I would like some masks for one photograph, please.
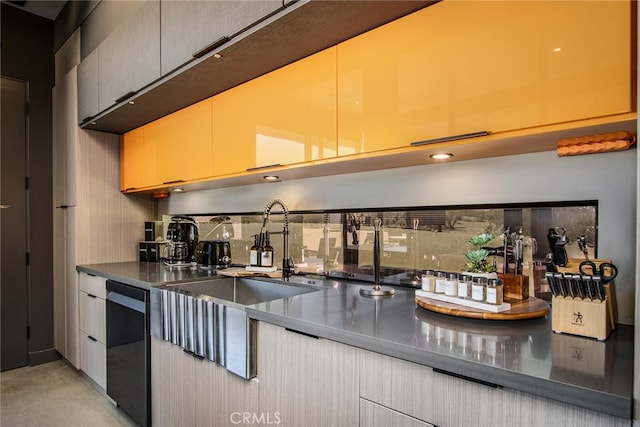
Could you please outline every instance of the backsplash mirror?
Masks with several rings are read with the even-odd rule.
[[[445,271],[461,271],[467,260],[464,254],[473,247],[468,243],[469,237],[482,233],[491,233],[495,238],[486,245],[494,250],[490,260],[501,273],[505,269],[503,252],[507,230],[508,272],[515,272],[514,241],[520,239],[522,247],[518,272],[529,276],[530,293],[544,297],[548,290],[544,281],[545,256],[552,251],[547,234],[552,227],[566,238],[565,250],[569,258],[583,258],[584,254],[577,241],[582,236],[590,259],[597,256],[597,229],[598,201],[573,201],[525,204],[466,206],[418,207],[352,210],[333,210],[289,213],[289,254],[300,272],[349,279],[373,281],[373,221],[378,218],[382,219],[381,249],[381,281],[388,284],[418,287],[414,275],[426,268]],[[261,212],[245,213],[222,213],[190,215],[198,222],[200,240],[225,240],[230,242],[233,265],[245,265],[249,263],[249,250],[261,228],[263,218]],[[266,227],[270,231],[277,265],[282,263],[283,243],[282,234],[284,216],[275,208]],[[162,219],[167,223],[172,216],[166,216]]]

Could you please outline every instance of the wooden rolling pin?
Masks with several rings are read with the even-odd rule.
[[[635,136],[629,132],[623,131],[617,132],[579,137],[562,139],[557,142],[557,156],[566,156],[588,154],[606,152],[619,151],[629,149],[636,141]]]

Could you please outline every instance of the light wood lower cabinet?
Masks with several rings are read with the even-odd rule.
[[[80,369],[98,384],[101,388],[106,389],[106,302],[106,279],[82,273],[78,273],[79,292],[78,293],[80,341]]]
[[[359,411],[358,380],[359,375],[358,360],[359,349],[328,340],[311,337],[287,330],[261,321],[258,330],[258,376],[260,383],[260,414],[274,419],[277,415],[281,426],[358,426]]]
[[[398,426],[407,427],[427,427],[433,425],[411,417],[383,406],[364,399],[360,399],[360,418],[359,425],[362,427],[394,427]]]
[[[578,407],[557,402],[530,394],[503,388],[494,388],[436,372],[425,366],[362,350],[360,361],[360,393],[361,397],[412,417],[429,422],[442,427],[451,426],[551,426],[628,426],[630,421]]]
[[[159,339],[152,337],[151,347],[152,391],[152,425],[157,426],[216,426],[241,424],[246,414],[258,414],[259,381],[255,380],[245,380],[229,372],[223,367],[209,361],[197,358],[186,352],[180,347]]]

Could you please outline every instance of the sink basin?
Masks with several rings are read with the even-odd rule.
[[[256,374],[257,321],[248,317],[244,307],[264,302],[284,299],[320,290],[317,288],[273,280],[263,280],[247,278],[221,278],[191,282],[167,284],[150,288],[150,307],[151,335],[179,346],[187,351],[221,365],[229,371],[246,379],[253,378]]]
[[[234,303],[245,306],[282,299],[311,292],[317,291],[319,289],[310,288],[282,282],[261,280],[245,278],[226,278],[184,283],[178,283],[171,285],[166,285],[174,291],[181,293],[189,294],[199,298],[206,297],[210,297]]]

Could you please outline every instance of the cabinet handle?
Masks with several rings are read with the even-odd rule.
[[[319,339],[319,337],[315,335],[303,332],[288,328],[285,328],[285,330],[290,332],[298,334],[309,337],[315,339]]]
[[[194,53],[192,55],[193,58],[200,58],[210,52],[226,43],[231,40],[231,38],[227,36],[223,36],[215,41],[209,45]]]
[[[499,386],[497,384],[486,381],[480,380],[451,372],[436,368],[432,368],[433,372],[435,372],[450,376],[475,383],[493,388],[498,388]]]
[[[135,95],[136,93],[135,91],[131,91],[127,93],[120,97],[115,100],[115,103],[119,103]]]
[[[92,118],[92,116],[89,116],[85,117],[83,120],[82,118],[81,124],[83,124],[91,120]]]
[[[263,169],[269,168],[282,166],[282,165],[278,163],[276,164],[267,165],[263,166],[260,166],[249,168],[246,169],[247,172],[254,171],[258,170]]]
[[[65,209],[73,207],[76,207],[76,205],[59,205],[61,206],[56,206],[57,209]]]
[[[134,190],[138,187],[130,187],[126,188],[122,191],[126,191],[124,192]]]
[[[91,340],[95,342],[98,340],[90,335],[86,336]]]
[[[184,183],[185,181],[181,179],[176,180],[171,181],[163,182],[163,185],[169,185],[179,183]]]
[[[97,298],[97,296],[90,293],[87,293],[87,296],[91,298]]]
[[[452,141],[456,140],[472,138],[483,136],[486,136],[490,134],[488,131],[480,131],[476,132],[451,136],[426,140],[422,141],[413,142],[409,145],[414,146],[419,146],[432,144],[442,142]]]

